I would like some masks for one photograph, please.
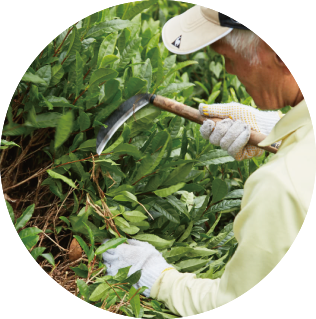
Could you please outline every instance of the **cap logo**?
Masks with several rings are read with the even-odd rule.
[[[172,44],[173,45],[179,49],[180,47],[182,36],[181,34]]]

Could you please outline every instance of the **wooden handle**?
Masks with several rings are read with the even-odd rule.
[[[155,106],[166,111],[170,112],[187,119],[191,121],[199,124],[203,124],[204,119],[205,120],[209,118],[201,115],[197,109],[191,107],[173,100],[157,95],[152,95],[151,101]],[[247,144],[259,147],[259,146],[257,145],[261,142],[266,138],[266,135],[255,131],[251,131],[250,139]],[[273,153],[277,153],[277,148],[270,146],[260,147],[261,148],[269,152]],[[214,122],[218,122],[222,120],[218,118],[211,118]]]

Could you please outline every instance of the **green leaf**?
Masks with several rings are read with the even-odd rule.
[[[125,280],[127,278],[129,270],[130,270],[131,266],[127,266],[129,267],[121,268],[119,269],[116,275],[114,275],[113,279],[118,281],[121,282]]]
[[[57,64],[52,67],[52,77],[50,82],[50,86],[54,86],[59,83],[64,74],[64,72],[63,68],[61,64]]]
[[[180,128],[184,126],[185,119],[181,117],[177,116],[175,116],[171,121],[168,128],[169,132],[170,132],[171,138],[175,138],[178,134],[180,130]]]
[[[139,234],[133,237],[134,239],[147,242],[151,244],[156,248],[162,250],[171,247],[174,242],[174,240],[166,240],[159,237],[155,235],[151,234]]]
[[[136,318],[142,318],[139,316],[141,307],[140,302],[140,297],[138,293],[137,295],[137,290],[132,286],[129,291],[129,295],[128,297],[130,302],[131,308],[132,306],[133,313]]]
[[[204,154],[199,158],[199,162],[194,165],[198,166],[215,165],[225,164],[226,163],[235,161],[235,159],[233,157],[229,156],[227,152],[223,150],[219,149],[216,149]]]
[[[122,191],[128,191],[132,193],[136,192],[135,191],[134,186],[126,184],[124,184],[114,189],[110,189],[106,194],[109,196],[114,197],[114,196],[119,194]],[[117,163],[113,162],[113,165]]]
[[[215,61],[212,61],[209,66],[210,71],[212,71],[218,79],[220,75],[223,68],[222,64],[218,62],[216,64]]]
[[[30,82],[36,84],[42,84],[46,85],[46,81],[39,76],[31,73],[32,72],[26,72],[22,78],[21,81]]]
[[[97,255],[101,254],[105,252],[109,249],[111,249],[115,248],[120,245],[127,242],[127,238],[113,238],[115,239],[111,239],[106,242],[99,247],[98,248],[95,252],[96,256]]]
[[[168,72],[165,77],[166,78],[167,78],[173,74],[174,73],[181,69],[190,65],[197,64],[199,63],[196,61],[184,61],[186,62],[181,62],[176,64],[176,66],[175,66],[170,70]]]
[[[178,184],[171,186],[167,188],[161,189],[154,191],[155,194],[160,197],[166,197],[173,194],[179,190],[184,186],[185,186],[185,183],[178,183]]]
[[[162,310],[158,301],[154,300],[151,300],[151,304],[153,308],[157,311],[162,312]]]
[[[216,220],[212,226],[208,231],[206,234],[207,238],[209,238],[208,236],[213,233],[213,232],[215,228],[219,222],[221,218],[221,214],[220,213]],[[203,238],[202,240],[204,240]]]
[[[153,162],[152,169],[155,169],[160,163],[162,159],[165,154],[165,152],[170,140],[170,135],[166,132],[164,132],[164,136],[165,135],[163,138],[165,141],[163,145],[163,146],[160,151],[156,151],[152,158],[153,158]],[[162,133],[161,131],[160,133]]]
[[[127,191],[122,191],[120,194],[120,195],[115,196],[114,199],[116,201],[128,201],[134,203],[138,203],[137,198],[136,196]]]
[[[70,269],[72,269],[74,271],[76,275],[83,278],[87,278],[88,274],[88,268],[85,264],[81,264],[77,267],[70,267]]]
[[[147,45],[146,54],[152,49],[158,46],[159,41],[160,37],[160,33],[158,33],[154,35],[150,40]]]
[[[70,223],[67,217],[63,216],[59,217],[59,219],[60,219],[66,223],[68,227],[70,227]]]
[[[100,46],[98,54],[97,66],[100,67],[101,63],[106,56],[113,55],[115,48],[116,43],[118,34],[117,32],[113,32],[113,33],[105,37]]]
[[[179,239],[180,240],[177,240],[178,243],[182,242],[188,238],[191,233],[193,226],[193,221],[191,221],[183,234]]]
[[[181,182],[183,182],[188,174],[189,174],[192,168],[193,164],[194,163],[186,163],[188,164],[181,165],[174,170],[172,172],[169,176],[163,183],[163,185],[170,185],[175,184]],[[183,184],[182,188],[184,186]]]
[[[154,48],[148,52],[147,57],[150,58],[152,67],[155,68],[157,68],[157,70],[155,74],[155,85],[152,91],[154,94],[156,90],[156,89],[161,85],[164,79],[164,69],[160,51],[158,47]]]
[[[150,59],[147,59],[143,65],[141,67],[140,75],[142,79],[146,80],[147,82],[147,87],[146,92],[149,92],[151,86],[152,80],[152,67]]]
[[[52,75],[52,70],[50,65],[46,65],[42,67],[35,73],[46,82],[46,85],[43,87],[47,87],[50,83],[50,82]]]
[[[56,127],[58,124],[62,116],[62,114],[53,112],[48,112],[50,113],[44,113],[36,115],[36,117],[35,124],[26,122],[25,125],[34,127],[39,128]]]
[[[133,57],[135,56],[139,49],[139,47],[141,43],[141,38],[137,38],[133,40],[125,47],[125,48],[121,56],[118,67],[119,69],[123,69],[128,65],[132,58]]]
[[[108,81],[112,79],[117,77],[118,73],[118,72],[112,69],[106,68],[100,68],[93,72],[92,76],[91,76],[89,84],[89,88],[94,88],[98,86],[103,82]]]
[[[136,160],[140,159],[141,158],[143,154],[136,148],[137,147],[131,144],[123,143],[119,145],[114,149],[112,150],[113,154],[125,154],[133,156]]]
[[[172,83],[165,88],[157,92],[157,94],[164,96],[170,95],[174,95],[195,85],[192,83]]]
[[[144,108],[143,108],[134,114],[133,115],[127,122],[131,129],[130,138],[134,137],[140,133],[142,133],[146,130],[149,130],[153,125],[153,121],[160,115],[161,111],[160,109],[151,105]]]
[[[223,232],[225,233],[221,233],[211,239],[208,243],[208,247],[212,248],[217,246],[227,235],[227,232]]]
[[[217,253],[217,250],[212,250],[205,247],[194,247],[187,255],[187,257],[193,258],[198,257],[202,257],[209,256],[213,255]]]
[[[97,286],[97,287],[92,293],[89,299],[91,301],[97,301],[105,297],[107,292],[111,287],[106,283],[103,283]]]
[[[210,212],[214,212],[212,213],[219,212],[223,212],[223,214],[226,210],[230,210],[230,212],[232,208],[234,210],[241,206],[241,200],[224,200],[219,203],[211,207]]]
[[[31,252],[32,257],[36,260],[45,250],[47,248],[43,247],[38,247],[34,248]]]
[[[131,35],[130,29],[126,29],[124,30],[123,30],[118,38],[117,43],[117,48],[120,54],[121,53],[125,50],[124,49],[129,42],[130,38],[130,33]],[[117,67],[117,64],[116,65]]]
[[[158,0],[147,0],[149,1],[145,1],[137,2],[133,3],[133,6],[128,8],[129,9],[125,11],[123,16],[122,19],[130,20],[140,13],[154,4],[158,2]]]
[[[23,212],[21,216],[17,219],[15,225],[15,229],[18,230],[26,225],[26,224],[30,219],[32,216],[34,212],[35,206],[35,204],[31,204],[33,205],[28,206]]]
[[[111,79],[105,83],[103,87],[104,93],[100,99],[99,97],[99,103],[106,103],[113,102],[117,93],[120,92],[119,89],[120,83],[119,81],[115,79]],[[107,111],[110,107],[111,106],[107,106],[103,111]],[[104,119],[107,115],[108,114],[104,114]],[[100,117],[99,115],[98,117],[96,118]]]
[[[69,216],[69,220],[71,221],[72,226],[71,230],[75,233],[79,233],[83,234],[87,237],[89,237],[89,234],[85,225],[83,224],[87,224],[91,229],[93,233],[95,240],[95,241],[100,242],[105,238],[108,236],[107,231],[103,230],[100,229],[91,222],[87,220],[88,216],[86,215],[82,215],[84,216]]]
[[[216,98],[218,97],[221,92],[219,89],[218,91],[212,92],[208,99],[207,103],[210,104],[216,103],[215,102]]]
[[[121,227],[123,227],[127,228],[131,226],[129,224],[124,218],[117,216],[114,219],[114,223],[115,221],[116,226]]]
[[[14,212],[12,207],[8,201],[6,201],[6,205],[11,219],[14,225],[15,221],[15,217]]]
[[[133,25],[133,23],[132,22],[127,20],[116,19],[114,20],[106,21],[98,24],[90,29],[87,33],[85,37],[88,38],[88,37],[95,38],[104,35],[105,33],[109,33],[125,29],[126,28]]]
[[[91,139],[89,140],[88,140],[84,142],[80,145],[78,149],[82,150],[83,151],[91,151],[95,150],[96,146],[96,139]]]
[[[100,63],[100,68],[103,68],[119,59],[116,55],[106,55],[108,56],[104,56]]]
[[[203,83],[202,83],[198,81],[194,81],[194,83],[200,86],[204,91],[207,95],[209,95],[209,91],[208,90]]]
[[[75,86],[76,98],[78,97],[82,89],[83,85],[83,71],[84,63],[79,53],[80,52],[76,52],[76,73]]]
[[[5,136],[18,136],[26,134],[31,132],[33,130],[31,129],[21,125],[5,125],[3,128],[2,134]]]
[[[54,145],[55,149],[56,149],[62,145],[68,138],[69,137],[72,130],[74,118],[74,115],[72,111],[68,111],[67,113],[63,114],[59,121],[57,125],[55,136],[55,143]]]
[[[137,283],[140,279],[141,275],[141,270],[139,270],[137,271],[127,278],[124,282],[126,282],[132,285]]]
[[[123,214],[124,218],[129,221],[134,222],[139,222],[144,220],[148,217],[141,212],[139,211],[125,211]]]
[[[79,108],[75,106],[71,104],[70,104],[68,100],[62,97],[50,96],[48,96],[44,99],[46,99],[46,103],[44,100],[45,105],[43,105],[41,101],[40,105],[43,106],[41,105],[45,106],[46,105],[47,107],[47,102],[48,102],[54,107],[60,107],[65,108],[63,107],[75,108]],[[57,113],[61,116],[63,114]],[[43,114],[38,114],[40,115],[44,115],[45,113]],[[52,113],[47,113],[50,114]]]
[[[39,238],[38,234],[42,232],[43,231],[35,227],[30,227],[23,229],[19,234],[19,236],[24,244],[28,250],[35,246],[39,239]]]
[[[76,52],[80,50],[81,46],[81,42],[79,38],[78,31],[76,27],[77,26],[73,26],[72,32],[71,33],[69,37],[69,40],[70,42],[66,56],[68,56],[76,54]]]
[[[125,85],[124,95],[126,99],[127,99],[135,95],[136,95],[142,91],[143,91],[143,88],[147,85],[147,81],[139,78],[131,77],[127,82]]]
[[[228,190],[226,182],[220,179],[214,179],[212,183],[212,192],[213,194],[212,203],[215,203],[219,201],[224,198],[227,193]]]
[[[89,251],[87,255],[88,257],[88,261],[89,263],[93,260],[94,256],[94,236],[92,230],[87,224],[83,222],[83,223],[86,228],[88,232],[91,246]]]
[[[63,181],[69,185],[70,186],[74,188],[76,188],[76,186],[74,182],[70,179],[58,173],[53,171],[54,170],[49,169],[48,171],[47,169],[47,172],[51,177],[55,179],[59,179]]]
[[[80,279],[77,279],[77,286],[79,289],[80,294],[87,300],[89,296],[89,287],[86,283],[86,282]]]
[[[87,256],[89,256],[89,248],[85,241],[79,236],[75,235],[73,237],[77,240],[79,244]]]
[[[171,250],[163,254],[163,256],[167,261],[169,263],[173,263],[179,260],[183,257],[187,256],[192,250],[193,252],[193,248],[189,247],[172,247]]]
[[[146,221],[143,221],[139,222],[130,222],[132,228],[132,226],[135,226],[139,228],[139,229],[143,231],[148,229],[150,228],[150,224]]]
[[[166,198],[166,199],[171,205],[179,211],[184,214],[189,218],[190,218],[189,214],[186,207],[185,203],[178,199],[174,196],[171,195]]]
[[[187,259],[189,260],[182,261],[176,264],[175,266],[181,270],[183,272],[192,272],[204,266],[205,266],[208,261],[209,260],[201,259]]]
[[[161,214],[166,217],[166,218],[172,222],[176,223],[180,223],[180,220],[178,212],[175,210],[173,206],[163,199],[160,198],[160,199],[155,200],[153,207],[155,209]]]
[[[55,261],[53,255],[50,253],[44,253],[46,254],[41,254],[41,256],[45,258],[54,268],[55,266]]]
[[[82,164],[79,160],[77,156],[73,153],[69,153],[69,162],[74,162],[70,164],[71,170],[75,172],[77,175],[81,177],[81,179],[84,179],[86,175],[86,173]],[[68,163],[68,160],[67,161]]]
[[[154,169],[152,166],[152,158],[150,154],[147,154],[145,158],[142,159],[140,163],[138,163],[138,165],[136,169],[137,172],[133,179],[132,184],[136,183],[138,181],[144,176],[150,174],[153,170]]]
[[[236,189],[232,191],[227,194],[224,198],[225,199],[231,199],[242,198],[244,193],[244,190],[242,189]]]
[[[138,227],[134,225],[130,225],[129,227],[120,227],[121,230],[125,233],[131,235],[133,235],[139,232],[140,231],[140,227],[139,229]]]
[[[84,131],[88,129],[90,126],[90,118],[85,112],[81,112],[79,116],[79,121],[80,131]]]

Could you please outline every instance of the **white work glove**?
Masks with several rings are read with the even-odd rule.
[[[128,239],[128,244],[122,244],[114,249],[110,249],[102,254],[103,261],[107,268],[107,273],[112,276],[116,274],[120,268],[131,267],[128,274],[129,276],[139,270],[142,270],[140,281],[133,285],[137,289],[143,286],[149,287],[142,293],[147,297],[149,297],[152,286],[164,270],[173,267],[167,263],[160,252],[152,245],[146,242],[142,242],[134,239]]]
[[[247,145],[250,137],[251,129],[258,132],[268,135],[283,115],[280,111],[276,112],[272,111],[268,112],[264,111],[260,111],[252,107],[234,102],[231,103],[206,105],[201,103],[199,107],[200,114],[212,118],[220,118],[225,119],[216,124],[211,120],[204,121],[200,129],[200,132],[203,138],[209,139],[210,143],[220,147],[225,150],[238,161],[262,155],[264,151],[256,146]]]

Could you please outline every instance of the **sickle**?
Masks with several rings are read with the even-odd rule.
[[[121,104],[109,117],[104,124],[108,127],[107,128],[101,127],[97,136],[96,147],[97,152],[100,156],[108,142],[120,126],[125,122],[136,112],[150,103],[163,110],[170,112],[199,124],[203,124],[203,121],[207,119],[207,117],[201,115],[197,109],[191,107],[173,100],[158,95],[148,94],[140,94],[132,97]],[[251,131],[250,139],[247,144],[259,147],[258,144],[267,137],[263,134],[255,131]],[[277,153],[277,148],[271,146],[262,147],[260,148],[272,153]],[[215,118],[210,118],[215,122],[221,121],[223,119]]]

